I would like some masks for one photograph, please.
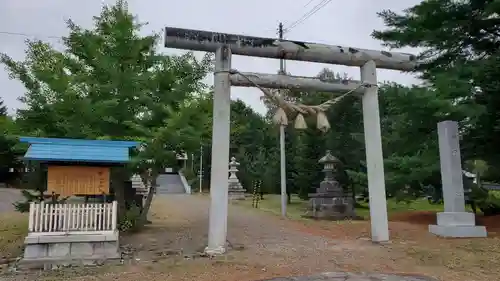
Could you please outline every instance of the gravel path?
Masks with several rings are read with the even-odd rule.
[[[373,247],[370,242],[360,241],[355,245],[318,236],[309,235],[293,228],[291,223],[266,213],[238,206],[230,206],[228,224],[228,242],[230,251],[228,256],[236,256],[240,259],[245,257],[263,264],[278,262],[277,266],[288,266],[295,261],[306,259],[313,260],[318,269],[324,266],[330,266],[353,258],[349,248],[355,248],[361,251],[366,247]],[[182,251],[186,256],[202,251],[207,242],[208,215],[209,199],[197,196],[175,195],[166,196],[157,196],[155,200],[152,214],[153,224],[151,231],[128,237],[123,240],[126,244],[137,245],[136,240],[143,241],[136,250],[137,256],[141,258],[148,258],[148,252],[161,250],[168,251]],[[158,233],[167,233],[175,233],[176,235],[159,236]],[[337,254],[338,261],[332,258],[332,254]],[[311,264],[304,266],[313,271]],[[300,264],[292,265],[296,269]]]
[[[20,190],[16,189],[8,188],[0,188],[0,212],[7,212],[14,211],[14,207],[13,207],[12,203],[23,199]]]
[[[124,237],[120,240],[127,255],[123,265],[107,266],[95,269],[74,269],[61,271],[57,273],[31,274],[17,277],[11,280],[49,280],[53,281],[70,280],[94,280],[109,281],[113,280],[138,281],[174,280],[179,281],[215,280],[219,281],[232,280],[264,280],[278,277],[315,275],[324,272],[340,272],[345,271],[368,272],[385,270],[382,265],[388,261],[388,250],[383,246],[377,246],[363,239],[337,240],[309,234],[298,228],[296,222],[283,220],[260,211],[237,206],[230,206],[228,225],[228,239],[231,250],[226,256],[211,258],[201,257],[196,254],[202,251],[207,241],[208,214],[209,198],[200,196],[174,195],[156,196],[154,201],[150,218],[154,223],[139,233]],[[403,281],[430,280],[432,279],[369,279],[366,275],[355,279],[343,278],[351,281],[380,280]],[[335,281],[340,280],[337,274]]]
[[[195,253],[202,252],[207,243],[207,234],[209,201],[208,197],[178,195],[169,195],[155,197],[152,215],[153,224],[150,231],[122,239],[123,243],[136,246],[134,258],[141,261],[156,260],[162,266],[152,266],[155,270],[162,271],[169,267],[167,275],[157,272],[149,274],[159,274],[163,279],[144,279],[148,280],[185,280],[220,280],[261,280],[276,277],[317,274],[322,272],[343,271],[349,270],[358,271],[376,271],[385,270],[383,265],[388,258],[387,249],[382,246],[377,246],[366,240],[337,240],[306,233],[297,226],[297,222],[288,221],[261,211],[238,206],[230,205],[228,224],[228,239],[230,250],[226,256],[210,261],[197,259]],[[182,275],[174,274],[171,264],[167,267],[161,262],[163,257],[179,253],[190,259],[176,262],[183,265],[178,268],[186,268]],[[142,241],[138,246],[136,241]]]

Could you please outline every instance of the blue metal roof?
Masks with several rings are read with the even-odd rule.
[[[47,138],[21,137],[19,141],[31,144],[24,157],[25,160],[46,161],[83,162],[90,163],[125,163],[129,161],[129,148],[138,146],[140,142],[130,141],[87,140],[79,139]]]

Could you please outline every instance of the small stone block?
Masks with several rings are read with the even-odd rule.
[[[78,242],[76,243],[71,243],[71,256],[91,256],[93,253],[93,246],[91,242]]]
[[[25,245],[24,254],[24,258],[30,259],[33,258],[41,258],[47,256],[47,249],[46,245],[28,244],[29,245]]]
[[[49,244],[48,247],[48,256],[53,257],[62,257],[69,256],[71,252],[70,251],[70,243],[57,243],[53,244]]]

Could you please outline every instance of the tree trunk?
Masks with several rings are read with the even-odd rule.
[[[114,194],[115,200],[117,201],[118,211],[118,221],[120,221],[126,213],[127,210],[125,196],[125,192],[123,182],[124,180],[122,168],[111,168],[111,184]]]
[[[356,197],[356,193],[354,184],[352,184],[349,180],[349,184],[348,189],[351,189],[351,193],[353,205],[356,206],[357,202]]]
[[[141,213],[139,224],[140,226],[144,226],[147,222],[147,216],[151,206],[154,195],[156,189],[157,183],[156,178],[157,180],[158,173],[154,173],[148,181],[149,182],[151,183],[150,186],[143,209]]]

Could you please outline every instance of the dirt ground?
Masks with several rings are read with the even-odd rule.
[[[370,222],[326,222],[285,220],[265,212],[240,206],[230,206],[228,226],[228,240],[231,250],[226,256],[214,258],[199,257],[197,253],[203,250],[207,240],[208,214],[209,199],[201,196],[168,195],[155,198],[150,218],[154,223],[141,232],[120,238],[126,255],[122,265],[110,265],[92,269],[76,268],[43,274],[35,273],[7,276],[1,280],[44,280],[48,281],[77,280],[128,280],[132,281],[203,280],[260,280],[273,277],[312,274],[329,271],[375,272],[418,274],[434,277],[444,281],[498,280],[500,269],[497,265],[500,258],[500,240],[495,237],[484,239],[443,239],[432,236],[427,231],[427,223],[408,223],[408,214],[397,217],[390,224],[392,242],[384,245],[373,244],[369,239]],[[421,214],[418,216],[432,219],[432,215]]]

